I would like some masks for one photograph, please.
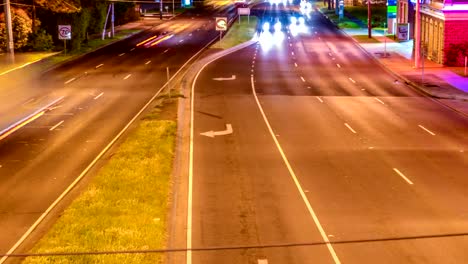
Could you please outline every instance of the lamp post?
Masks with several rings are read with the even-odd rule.
[[[416,0],[416,7],[415,22],[414,36],[415,64],[415,68],[419,68],[420,66],[420,62],[421,58],[420,54],[421,50],[421,19],[420,8],[421,8],[420,4],[420,0]]]

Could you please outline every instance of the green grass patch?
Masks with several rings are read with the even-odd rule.
[[[84,252],[130,250],[159,249],[165,247],[167,238],[167,217],[169,208],[170,180],[176,131],[176,121],[166,121],[158,120],[152,117],[141,121],[139,126],[118,149],[107,164],[101,169],[86,189],[63,213],[55,224],[33,249],[31,253],[58,252]],[[24,263],[153,263],[161,263],[164,255],[158,254],[117,254],[115,255],[57,256],[49,257],[27,257]]]
[[[339,22],[338,25],[340,28],[360,28],[360,26],[354,22],[350,21],[343,21],[345,22]]]
[[[8,61],[7,54],[1,54],[0,57],[0,72],[3,72],[14,68],[19,67],[28,63],[47,58],[56,54],[58,53],[56,52],[16,52],[14,58],[15,56],[15,62],[11,64],[12,63],[8,63]]]
[[[234,22],[229,30],[225,36],[219,41],[212,46],[212,48],[225,49],[232,47],[247,41],[251,40],[255,34],[256,30],[257,22],[257,17],[253,16],[250,16],[250,20],[249,22],[247,16],[242,16],[240,24],[238,21]]]
[[[352,37],[358,41],[360,43],[379,43],[381,42],[373,37],[369,38],[368,35],[353,35]]]

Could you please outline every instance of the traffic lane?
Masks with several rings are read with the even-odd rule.
[[[0,192],[5,199],[2,199],[1,211],[5,213],[0,224],[2,231],[7,230],[11,235],[2,240],[2,251],[6,252],[24,232],[68,186],[127,123],[148,100],[155,92],[157,86],[161,87],[164,78],[151,76],[147,78],[142,74],[136,78],[125,81],[119,78],[107,80],[108,90],[103,90],[104,94],[90,94],[87,88],[99,86],[99,82],[90,78],[89,83],[77,82],[75,87],[78,92],[64,100],[61,106],[44,119],[38,119],[2,142],[2,178]],[[63,120],[62,130],[50,131],[51,126],[57,124]],[[52,137],[50,142],[46,141],[48,135]],[[133,84],[138,79],[139,85]],[[53,122],[48,120],[53,117]]]
[[[305,189],[309,190],[311,203],[315,204],[317,214],[322,216],[322,222],[327,233],[333,235],[332,242],[358,241],[345,246],[336,245],[338,256],[346,255],[343,261],[363,262],[371,256],[374,263],[379,255],[387,263],[400,262],[408,257],[424,255],[428,258],[439,259],[445,256],[446,252],[439,250],[427,253],[427,247],[436,247],[439,240],[425,239],[422,244],[413,239],[392,241],[391,243],[379,243],[397,237],[409,237],[459,233],[465,233],[467,226],[462,217],[466,212],[457,205],[460,197],[463,193],[461,188],[454,190],[457,194],[452,196],[451,204],[433,204],[439,198],[419,184],[409,185],[394,169],[395,165],[385,157],[389,154],[384,150],[370,149],[362,142],[362,137],[351,132],[334,113],[330,113],[323,103],[312,98],[294,97],[261,96],[261,101],[276,133],[297,174]],[[460,256],[465,254],[462,248],[464,237],[456,237],[450,244],[452,256]],[[408,159],[414,158],[417,152],[408,153],[396,150],[395,155],[404,156]],[[290,109],[288,115],[279,109]],[[410,252],[403,248],[413,247]],[[368,256],[364,260],[361,256]]]
[[[266,259],[280,263],[301,263],[315,261],[322,263],[333,263],[325,244],[321,244],[321,237],[273,141],[261,116],[250,89],[250,72],[244,63],[248,63],[255,49],[248,48],[214,62],[203,71],[195,88],[194,131],[194,156],[193,247],[198,248],[221,246],[235,247],[231,250],[219,251],[193,251],[194,263],[253,263],[261,259]],[[283,244],[292,244],[311,241],[318,242],[319,246],[285,247],[267,249],[257,248],[241,249],[236,246]],[[226,124],[232,124],[233,134],[211,138],[200,134],[212,130],[216,131],[226,129]],[[236,80],[217,81],[212,78],[236,75]]]
[[[466,118],[426,97],[360,97],[350,98],[328,97],[323,99],[328,108],[343,120],[353,127],[356,132],[366,137],[369,146],[388,149],[399,149],[445,150],[459,152],[468,149],[468,123]],[[388,141],[391,135],[392,140]]]
[[[337,85],[343,86],[348,90],[352,90],[352,95],[387,96],[421,96],[416,92],[410,88],[401,84],[401,82],[389,74],[367,54],[361,50],[351,38],[342,35],[335,27],[331,28],[329,24],[321,22],[326,19],[321,15],[313,15],[313,21],[308,33],[297,36],[292,38],[294,46],[301,55],[298,58],[300,67],[307,67],[311,62],[316,63],[316,61],[322,62],[320,73],[316,68],[305,71],[306,72],[317,73],[308,79],[314,84],[322,76],[328,76],[319,86],[320,90],[317,95],[343,95],[339,93],[330,94],[331,90],[326,88],[329,86],[334,87]],[[343,76],[338,83],[327,83],[332,79],[337,78],[337,76]]]

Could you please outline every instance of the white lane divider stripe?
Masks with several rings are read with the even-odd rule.
[[[105,92],[103,92],[98,95],[99,96],[94,97],[94,101],[95,100],[101,97],[104,93]]]
[[[169,51],[171,49],[167,49],[162,53],[165,53]]]
[[[336,64],[338,68],[341,68],[341,65],[340,64]]]
[[[130,48],[130,51],[134,51],[135,49],[136,48],[132,48],[131,50]]]
[[[302,76],[300,77],[303,82],[307,82],[306,81]]]
[[[150,61],[152,60],[148,61],[144,64],[147,65],[152,62]]]
[[[354,133],[357,133],[348,123],[344,123],[347,128]]]
[[[350,76],[349,79],[349,80],[354,83],[356,83],[355,79],[354,81]]]
[[[295,55],[294,52],[291,52],[291,55],[294,56]]]
[[[413,185],[413,182],[410,180],[401,172],[396,168],[393,168],[394,171],[408,183],[408,184]]]
[[[295,67],[298,67],[298,64],[296,63],[294,63]]]
[[[275,143],[280,154],[302,198],[315,224],[333,259],[336,264],[340,264],[341,262],[336,254],[336,253],[317,216],[310,203],[296,175],[279,142],[268,120],[255,91],[254,79],[255,78],[251,77],[251,81],[252,91],[256,102],[266,125],[269,131],[272,138]]]
[[[131,75],[132,74],[128,74],[125,78],[124,76],[124,80],[127,80]]]
[[[382,104],[386,104],[378,98],[375,97],[376,98],[373,98]]]
[[[419,127],[427,132],[432,135],[435,136],[436,134],[431,131],[423,126],[422,125],[418,125]]]
[[[258,264],[268,264],[268,260],[266,259],[258,259]]]
[[[63,122],[64,124],[64,120],[61,121],[49,129],[51,131],[52,131],[62,124]]]
[[[120,57],[126,54],[124,53],[122,53],[118,55]]]
[[[103,66],[104,66],[104,64],[100,64],[95,67],[97,69]]]
[[[64,83],[67,84],[68,84],[74,81],[75,79],[76,81],[76,78],[73,78],[69,79],[69,80]]]
[[[319,96],[315,97],[322,103],[324,102]]]

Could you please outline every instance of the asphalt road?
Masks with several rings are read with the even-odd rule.
[[[295,35],[293,28],[286,32],[289,16],[294,12],[281,5],[260,5],[256,11],[269,26],[260,34],[258,43],[214,61],[201,72],[194,86],[193,195],[189,212],[192,216],[191,245],[198,250],[191,252],[188,263],[464,263],[468,257],[466,249],[468,229],[467,215],[468,159],[468,119],[411,89],[381,68],[366,54],[318,13],[311,13],[303,32]],[[278,31],[273,29],[277,21],[283,22]]]
[[[9,251],[33,225],[36,221],[46,214],[48,209],[72,182],[76,180],[93,161],[166,82],[168,66],[171,76],[177,71],[194,55],[219,35],[214,30],[214,20],[209,12],[199,12],[195,10],[162,24],[156,21],[154,27],[134,36],[43,74],[23,70],[2,76],[2,110],[9,110],[1,117],[4,123],[15,121],[36,110],[51,101],[62,98],[59,102],[50,107],[38,118],[0,141],[0,252],[4,253]],[[154,36],[160,36],[164,32],[171,37],[159,43],[150,41],[145,44],[137,45]],[[43,227],[54,221],[55,217],[48,217],[37,229],[37,234],[44,233]],[[24,251],[35,241],[27,241],[19,248]],[[51,211],[58,214],[61,210],[59,205],[59,210]]]

